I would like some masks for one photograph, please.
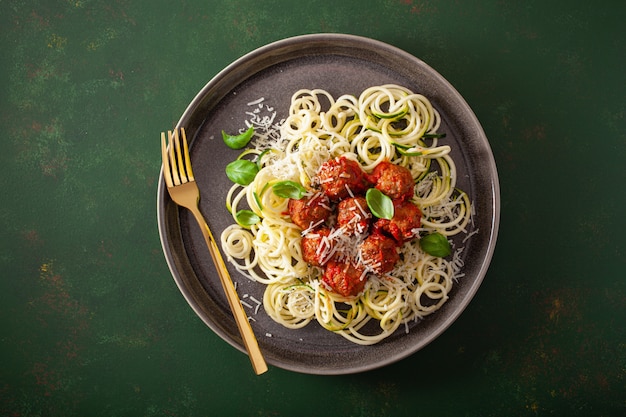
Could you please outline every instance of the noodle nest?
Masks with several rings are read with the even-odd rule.
[[[293,181],[310,188],[321,165],[330,159],[341,156],[357,161],[367,173],[371,172],[378,163],[386,161],[409,168],[415,181],[415,193],[411,200],[422,211],[420,234],[438,232],[447,237],[466,232],[472,210],[468,195],[456,187],[457,176],[455,163],[450,154],[450,146],[439,144],[442,135],[436,134],[441,122],[439,114],[427,98],[398,85],[381,85],[366,89],[359,97],[344,95],[335,99],[329,92],[319,89],[297,91],[292,97],[288,115],[281,125],[278,139],[253,140],[246,152],[259,166],[259,172],[249,186],[233,185],[227,196],[227,205],[235,222],[221,233],[221,246],[229,261],[245,276],[265,286],[263,305],[266,312],[273,320],[290,329],[298,329],[315,322],[357,344],[368,345],[377,343],[394,333],[402,324],[408,332],[410,322],[419,320],[435,312],[447,301],[454,282],[462,277],[462,247],[454,248],[453,254],[446,258],[432,256],[421,250],[418,238],[405,243],[399,248],[400,260],[392,271],[383,276],[369,275],[364,289],[357,297],[343,297],[329,290],[321,281],[322,270],[303,261],[300,243],[303,231],[290,221],[286,199],[272,193],[271,185],[281,181]],[[252,211],[261,220],[251,225],[238,222],[237,213],[243,209]]]

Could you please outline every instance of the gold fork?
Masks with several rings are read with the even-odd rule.
[[[252,364],[254,371],[258,375],[267,371],[267,366],[247,317],[215,240],[198,206],[200,196],[199,189],[193,175],[185,129],[181,128],[179,137],[178,130],[168,131],[169,148],[166,144],[165,132],[161,132],[161,142],[164,177],[170,197],[178,205],[188,209],[192,212],[201,229],[216,268],[236,322]]]

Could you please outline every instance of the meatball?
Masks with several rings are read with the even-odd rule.
[[[362,194],[370,185],[364,172],[358,162],[343,157],[339,157],[328,161],[323,164],[318,171],[318,179],[322,190],[331,200],[336,201],[346,198],[352,195]]]
[[[365,268],[359,265],[355,265],[351,262],[347,262],[331,259],[327,264],[322,280],[334,292],[345,297],[355,296],[362,292],[366,283],[366,279]]]
[[[332,253],[332,242],[328,237],[331,232],[329,228],[325,227],[320,228],[310,232],[303,236],[301,240],[302,256],[304,261],[312,265],[321,267],[325,264]]]
[[[302,229],[305,230],[324,222],[330,215],[332,211],[329,205],[329,201],[327,197],[321,193],[318,193],[311,197],[305,197],[298,200],[294,199],[290,199],[288,203],[288,210],[293,222]]]
[[[393,164],[387,161],[383,161],[377,165],[367,179],[374,184],[376,188],[391,198],[405,200],[410,199],[414,194],[414,187],[415,183],[410,170],[405,167]]]
[[[362,243],[360,249],[360,253],[361,259],[364,265],[378,275],[382,275],[394,269],[396,263],[400,258],[397,248],[397,244],[395,240],[389,237],[376,233],[368,236]]]
[[[363,234],[367,232],[369,227],[372,216],[366,201],[364,197],[359,196],[345,199],[340,202],[337,209],[337,222],[338,226],[342,227],[346,233],[350,235],[359,234]]]
[[[391,220],[383,219],[379,219],[374,226],[374,231],[381,233],[386,234],[394,238],[399,244],[411,240],[417,236],[417,230],[421,224],[421,211],[416,205],[408,201],[394,200],[394,215]]]

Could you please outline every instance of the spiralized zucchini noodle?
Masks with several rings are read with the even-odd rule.
[[[335,99],[329,92],[319,89],[297,91],[292,97],[288,115],[280,126],[280,135],[273,139],[258,134],[243,155],[258,163],[259,171],[252,183],[245,186],[235,184],[228,193],[226,204],[235,222],[221,233],[221,245],[228,260],[245,276],[265,286],[263,305],[266,312],[273,320],[290,329],[302,328],[313,321],[357,344],[372,345],[386,338],[403,326],[408,333],[409,324],[435,312],[447,301],[454,283],[463,276],[462,247],[453,247],[452,254],[445,258],[430,255],[421,249],[418,238],[399,246],[400,259],[392,271],[381,276],[369,274],[363,291],[355,297],[345,297],[332,292],[321,280],[322,270],[303,261],[301,243],[303,231],[291,221],[288,211],[288,199],[273,194],[271,186],[279,181],[295,181],[310,190],[321,164],[339,155],[358,162],[367,174],[383,160],[409,168],[415,182],[415,192],[410,201],[418,206],[422,213],[420,233],[427,234],[436,231],[447,237],[466,232],[473,212],[468,195],[456,187],[457,173],[450,146],[440,143],[442,135],[437,134],[441,120],[439,114],[427,98],[398,85],[382,85],[365,89],[359,97],[343,95]],[[241,209],[250,210],[261,219],[255,224],[238,224],[237,214]]]

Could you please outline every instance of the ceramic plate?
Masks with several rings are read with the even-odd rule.
[[[222,143],[221,131],[236,132],[243,127],[254,107],[248,104],[263,98],[263,111],[276,111],[276,120],[286,117],[292,93],[300,89],[323,88],[336,97],[343,94],[358,95],[369,86],[391,83],[399,84],[428,97],[442,116],[441,132],[446,134],[445,143],[451,145],[459,174],[458,185],[469,194],[475,206],[474,227],[479,231],[466,242],[463,254],[465,275],[454,287],[448,300],[438,312],[411,325],[407,334],[403,326],[393,335],[376,345],[358,346],[312,322],[301,330],[289,330],[272,321],[254,300],[262,300],[264,285],[249,281],[232,267],[230,271],[241,298],[251,307],[246,307],[268,364],[294,371],[313,374],[347,374],[369,370],[387,365],[415,353],[436,338],[455,321],[476,293],[485,275],[494,250],[499,219],[499,189],[496,167],[488,141],[479,122],[465,100],[441,75],[417,58],[388,44],[366,38],[337,34],[316,34],[285,39],[262,47],[240,58],[211,79],[189,105],[177,125],[185,128],[191,141],[192,164],[201,193],[201,208],[216,238],[233,221],[225,207],[225,196],[231,184],[224,173],[225,166],[241,153],[230,149]],[[165,257],[178,287],[196,314],[219,336],[234,347],[245,352],[206,246],[198,227],[190,213],[177,207],[170,199],[161,178],[158,188],[158,225]]]

